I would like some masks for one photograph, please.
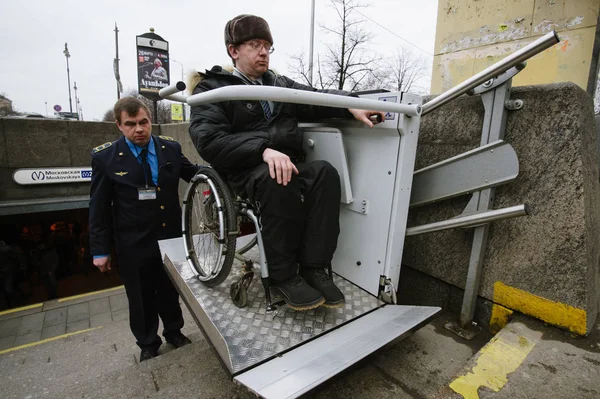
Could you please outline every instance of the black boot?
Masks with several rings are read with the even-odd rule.
[[[179,348],[186,345],[191,344],[191,340],[181,333],[179,333],[179,334],[172,337],[166,338],[166,341],[172,345],[176,348]]]
[[[141,362],[154,358],[158,356],[158,351],[153,349],[142,349],[140,355],[140,362]]]
[[[327,274],[324,268],[301,268],[300,274],[310,286],[319,291],[325,299],[325,302],[323,306],[330,307],[340,307],[344,305],[345,301],[345,297],[339,288],[335,285],[331,276]]]
[[[304,311],[316,308],[326,302],[325,300],[319,291],[308,285],[300,276],[296,275],[289,279],[282,281],[273,281],[271,288],[275,293],[279,294],[289,307],[298,311]]]

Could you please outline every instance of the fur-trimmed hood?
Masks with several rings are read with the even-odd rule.
[[[186,77],[186,94],[192,95],[194,90],[199,83],[207,76],[206,73],[199,71],[189,73]],[[233,74],[234,66],[232,65],[227,65],[222,67],[223,70]]]

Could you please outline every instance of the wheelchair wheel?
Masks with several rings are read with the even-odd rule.
[[[183,232],[184,244],[189,264],[196,271],[198,278],[208,286],[215,286],[221,284],[229,275],[234,259],[236,243],[237,220],[232,199],[227,186],[213,168],[203,167],[191,180],[185,196],[183,212]]]

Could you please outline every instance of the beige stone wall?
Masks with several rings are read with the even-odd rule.
[[[440,94],[552,30],[556,30],[561,38],[560,43],[530,59],[527,68],[513,79],[513,86],[540,84],[558,82],[573,82],[585,90],[587,85],[600,3],[599,0],[439,0],[434,62],[431,89],[431,94]]]

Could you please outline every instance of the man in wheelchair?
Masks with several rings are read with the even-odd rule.
[[[378,115],[384,118],[383,113],[356,109],[345,109],[264,101],[229,101],[196,106],[191,109],[190,135],[201,157],[212,165],[229,183],[238,195],[250,199],[260,216],[261,229],[272,288],[295,310],[308,310],[319,306],[338,307],[344,305],[344,295],[335,285],[329,272],[339,236],[340,182],[336,169],[326,161],[305,162],[302,147],[303,132],[298,127],[298,120],[315,120],[325,118],[355,118],[372,127],[371,116]],[[318,90],[298,83],[269,69],[270,54],[274,52],[273,41],[269,26],[263,18],[252,15],[239,15],[225,25],[225,46],[234,66],[232,73],[218,66],[198,74],[192,86],[195,94],[230,85],[246,85],[257,84],[344,95],[351,95],[341,90]]]

